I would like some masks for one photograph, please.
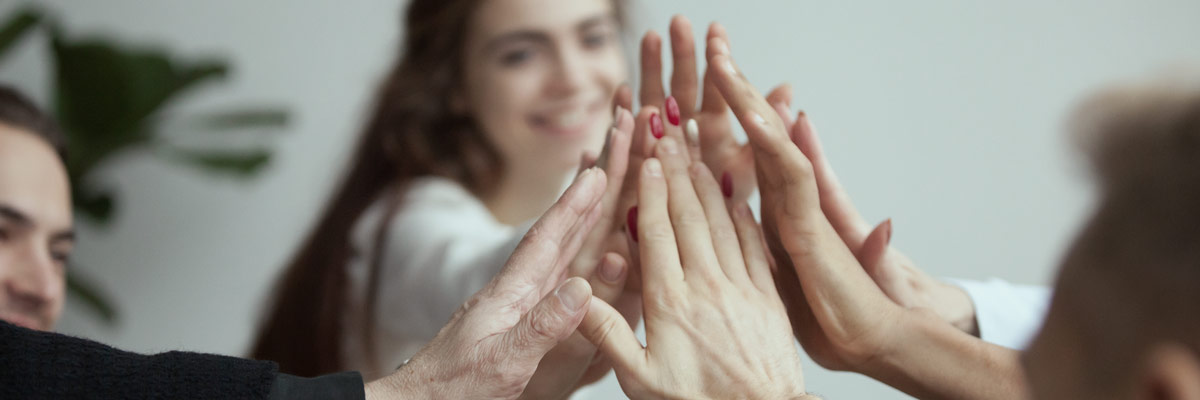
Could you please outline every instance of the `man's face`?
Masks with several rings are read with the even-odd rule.
[[[48,330],[52,329],[61,312],[64,300],[65,270],[74,243],[69,182],[65,168],[53,148],[33,133],[0,123],[0,320],[33,329]]]

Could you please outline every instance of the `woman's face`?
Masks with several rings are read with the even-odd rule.
[[[611,97],[617,85],[626,80],[626,66],[620,40],[619,28],[611,0],[487,0],[482,2],[473,17],[466,43],[465,85],[462,89],[460,103],[476,120],[488,139],[498,150],[511,171],[518,172],[539,168],[550,171],[574,169],[585,150],[594,154],[600,150],[612,118]]]

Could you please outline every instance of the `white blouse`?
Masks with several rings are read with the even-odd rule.
[[[363,340],[362,327],[368,289],[369,261],[373,255],[375,235],[387,206],[384,200],[377,200],[356,223],[351,240],[357,257],[351,260],[348,270],[347,312],[344,317],[343,360],[346,368],[360,370],[368,381],[386,375],[401,365],[437,334],[460,305],[481,288],[501,269],[532,222],[514,227],[497,222],[482,202],[457,183],[444,178],[428,177],[413,182],[403,197],[403,203],[389,223],[390,235],[382,254],[375,322],[373,361]],[[1013,285],[999,280],[983,282],[955,280],[955,284],[963,287],[974,302],[982,339],[1006,346],[1020,349],[1039,327],[1050,297],[1046,288]]]

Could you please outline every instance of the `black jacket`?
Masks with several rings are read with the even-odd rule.
[[[0,321],[0,399],[69,399],[73,398],[116,399],[364,399],[363,382],[360,373],[348,372],[313,378],[302,378],[279,373],[276,363],[208,354],[174,351],[152,355],[143,355],[119,350],[96,342],[54,333],[29,330]]]

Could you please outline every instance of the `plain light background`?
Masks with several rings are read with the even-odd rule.
[[[894,243],[932,275],[972,278],[998,277],[1020,283],[1049,284],[1063,248],[1088,210],[1090,191],[1063,132],[1065,117],[1079,99],[1105,83],[1144,77],[1168,67],[1200,61],[1200,2],[1190,0],[950,1],[899,2],[883,0],[852,2],[782,1],[640,1],[632,2],[631,38],[650,28],[664,33],[670,16],[679,12],[693,19],[699,38],[708,22],[719,19],[729,30],[738,63],[761,91],[786,80],[795,88],[795,105],[804,108],[816,122],[835,167],[857,204],[870,220],[895,219]],[[121,215],[107,230],[82,225],[77,255],[79,269],[113,294],[122,319],[116,327],[105,327],[70,303],[58,330],[144,353],[180,349],[238,355],[245,353],[270,284],[316,215],[339,176],[376,84],[395,56],[403,0],[363,0],[348,2],[129,0],[84,1],[58,0],[35,2],[59,14],[68,33],[105,36],[139,46],[166,46],[173,54],[189,58],[226,57],[235,64],[231,79],[207,87],[169,111],[174,115],[226,106],[272,104],[286,107],[293,113],[290,127],[268,139],[278,154],[265,174],[247,183],[221,179],[166,163],[150,154],[135,153],[110,165],[102,177],[121,192]],[[46,105],[50,84],[42,37],[22,44],[2,65],[0,81],[18,86]],[[901,398],[905,396],[861,376],[826,371],[805,360],[808,389],[832,399]],[[611,378],[584,397],[611,398],[621,394]],[[1,16],[24,2],[3,2]]]

